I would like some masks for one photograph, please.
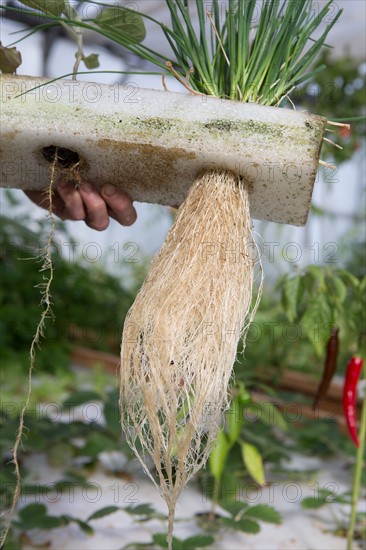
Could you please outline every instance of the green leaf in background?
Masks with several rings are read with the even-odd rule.
[[[243,422],[243,413],[240,400],[237,396],[231,403],[230,410],[226,412],[225,418],[226,422],[227,434],[229,441],[231,447],[239,439]]]
[[[62,467],[70,461],[74,454],[73,448],[70,444],[63,441],[60,441],[51,446],[47,453],[48,461],[51,466],[56,467]]]
[[[89,402],[98,401],[102,401],[102,396],[98,393],[92,390],[79,390],[81,391],[76,391],[69,396],[64,402],[62,406],[67,409],[81,405]]]
[[[266,424],[276,426],[284,431],[286,431],[288,427],[283,415],[273,403],[269,402],[262,403],[256,402],[254,405],[256,413],[259,415],[258,410],[259,408],[260,414],[259,418]]]
[[[360,283],[358,278],[351,273],[351,272],[344,269],[340,269],[342,270],[338,270],[338,275],[342,278],[345,283],[345,284],[350,286],[354,289],[358,288]]]
[[[302,323],[303,329],[313,346],[315,351],[319,357],[322,357],[326,343],[330,337],[333,321],[333,315],[329,304],[327,298],[324,294],[317,294],[309,302],[302,318]]]
[[[98,68],[100,65],[99,58],[99,54],[91,54],[87,56],[83,56],[82,60],[84,63],[87,69],[91,70],[94,69]]]
[[[236,530],[252,534],[257,534],[260,530],[260,526],[257,522],[247,518],[243,518],[237,521],[231,518],[221,518],[221,523],[227,527]]]
[[[201,534],[184,539],[180,539],[173,536],[172,545],[172,550],[195,550],[206,547],[212,544],[215,540],[212,536],[208,535],[199,535]],[[153,534],[153,542],[158,545],[162,548],[168,548],[167,535],[163,533]]]
[[[237,516],[241,517],[248,507],[248,505],[244,502],[238,501],[232,500],[234,501],[230,501],[224,500],[226,501],[220,501],[219,503],[220,507],[230,513],[233,517]]]
[[[32,528],[35,529],[50,530],[65,526],[68,522],[61,515],[60,517],[48,515],[44,515],[32,520]]]
[[[302,500],[301,505],[303,508],[308,509],[317,509],[322,507],[323,505],[328,504],[326,498],[312,497],[306,497],[306,498]]]
[[[227,457],[230,450],[231,446],[226,435],[222,430],[218,434],[216,444],[213,449],[210,455],[209,460],[209,467],[211,475],[218,481],[221,479],[224,469]]]
[[[92,536],[94,533],[94,529],[86,522],[76,518],[72,518],[72,521],[76,523],[83,532],[89,536]]]
[[[158,545],[162,548],[168,548],[167,535],[163,533],[156,533],[158,534],[154,534],[152,539],[154,543]],[[177,544],[178,542],[178,545],[181,541],[173,536],[172,545],[172,547],[175,548]]]
[[[341,279],[335,272],[332,276],[326,276],[326,283],[327,291],[329,298],[337,307],[341,307],[345,300],[347,296],[347,287]]]
[[[36,503],[32,503],[21,509],[19,513],[19,521],[13,523],[22,530],[25,531],[32,529],[36,529],[49,530],[66,525],[68,522],[67,518],[62,516],[59,517],[55,516],[51,516],[47,514],[47,508],[42,504]]]
[[[363,277],[359,283],[358,288],[362,296],[365,297],[366,285],[366,276],[364,277]]]
[[[326,291],[325,280],[325,275],[324,268],[320,266],[310,265],[307,268],[307,278],[308,280],[312,279],[314,291],[317,285],[317,289],[319,293],[320,291],[321,293]]]
[[[321,488],[316,496],[304,498],[301,502],[301,506],[306,509],[316,509],[320,508],[324,505],[332,503],[351,504],[351,494],[347,493],[339,495],[335,494],[334,490],[330,490]]]
[[[95,20],[95,23],[104,30],[108,31],[109,30],[115,33],[122,33],[128,38],[131,43],[139,43],[143,41],[146,36],[146,31],[144,23],[141,16],[135,11],[127,9],[121,6],[104,9]]]
[[[282,296],[282,302],[284,309],[286,315],[290,322],[294,322],[297,316],[298,304],[301,298],[301,291],[303,287],[303,279],[297,276],[287,280],[283,289]]]
[[[248,471],[251,476],[258,484],[263,485],[265,482],[263,463],[261,455],[258,449],[254,445],[244,442],[241,447],[242,456],[243,462]]]
[[[27,522],[30,519],[32,519],[43,516],[47,514],[47,509],[45,505],[43,504],[37,503],[33,503],[27,505],[19,511],[19,518],[23,521]]]
[[[84,456],[97,457],[98,454],[105,451],[111,451],[116,449],[117,445],[116,441],[108,436],[102,433],[94,432],[89,435],[86,443],[81,452]]]
[[[210,545],[214,543],[215,541],[214,537],[207,535],[200,534],[188,538],[182,541],[184,550],[195,550],[198,548],[203,548]]]
[[[43,12],[57,17],[61,15],[64,9],[65,5],[65,0],[20,0],[20,2],[28,7],[39,10]]]
[[[244,405],[250,402],[251,400],[251,395],[249,391],[247,390],[243,381],[239,381],[236,383],[237,393],[238,391],[236,399],[237,398],[240,404],[240,405]]]
[[[0,71],[5,74],[14,74],[17,68],[21,65],[22,61],[21,55],[19,51],[14,47],[6,47],[2,46],[0,41]]]
[[[104,418],[109,431],[110,429],[113,433],[118,434],[121,432],[120,411],[118,403],[118,399],[113,392],[108,394],[107,398],[104,403],[103,410]]]
[[[282,524],[282,519],[280,513],[274,508],[268,505],[264,504],[259,504],[248,508],[245,512],[245,516],[251,518],[257,519],[264,522],[276,524]]]
[[[123,508],[124,511],[131,515],[152,516],[156,514],[156,512],[152,506],[148,503],[143,503],[145,504],[141,504],[134,506]]]
[[[108,506],[98,510],[92,514],[88,517],[87,521],[89,521],[102,518],[115,512],[120,510],[120,508],[116,506]]]

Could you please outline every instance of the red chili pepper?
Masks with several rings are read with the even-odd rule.
[[[321,382],[320,382],[313,405],[313,409],[315,409],[320,401],[324,398],[330,385],[336,369],[339,350],[339,328],[335,327],[332,331],[331,335],[327,343],[326,354]]]
[[[359,440],[356,427],[356,399],[357,397],[356,392],[357,384],[363,365],[363,359],[359,357],[352,357],[349,362],[347,368],[343,392],[343,407],[348,427],[349,433],[356,446],[359,446]]]

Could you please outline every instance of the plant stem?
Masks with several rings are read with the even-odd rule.
[[[212,497],[212,503],[211,510],[209,516],[210,520],[213,520],[214,518],[215,511],[218,504],[220,491],[220,482],[218,479],[214,478],[214,483]]]
[[[61,21],[61,25],[69,32],[76,42],[77,46],[76,60],[74,64],[73,70],[73,74],[72,79],[76,81],[76,74],[78,71],[81,62],[83,58],[83,30],[79,27],[75,27],[75,30],[68,25]],[[69,5],[65,4],[64,11],[65,15],[70,19],[80,20],[80,18],[76,11]]]
[[[365,451],[366,431],[366,392],[363,398],[360,431],[359,436],[360,444],[357,450],[353,480],[352,499],[350,521],[347,536],[347,550],[352,550],[352,545],[354,537],[355,526],[356,524],[357,508],[359,500],[361,488],[361,480],[363,460],[363,456]],[[366,380],[365,373],[365,365],[364,367],[364,375],[363,379]]]

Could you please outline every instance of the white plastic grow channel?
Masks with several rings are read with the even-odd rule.
[[[1,187],[29,189],[42,189],[48,186],[50,179],[50,163],[56,146],[61,147],[63,168],[81,159],[80,176],[98,186],[107,182],[122,187],[133,200],[175,206],[180,205],[193,181],[204,169],[224,169],[233,171],[244,177],[250,185],[251,214],[253,218],[297,225],[306,224],[325,128],[326,118],[297,111],[222,100],[217,98],[141,89],[133,85],[122,86],[64,80],[48,83],[47,79],[19,76],[0,75],[1,129]],[[41,84],[45,86],[31,90]]]

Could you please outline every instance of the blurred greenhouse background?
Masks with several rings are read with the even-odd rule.
[[[333,137],[343,150],[324,144],[321,158],[335,167],[319,167],[308,223],[304,229],[253,220],[262,254],[266,282],[263,298],[248,339],[245,355],[237,358],[232,410],[243,405],[247,413],[239,431],[241,435],[225,453],[219,469],[211,462],[184,494],[178,507],[176,548],[269,549],[344,549],[348,525],[352,471],[355,461],[355,448],[348,437],[342,410],[342,389],[348,357],[358,353],[366,333],[364,312],[366,263],[365,177],[366,171],[365,120],[351,123],[351,132],[343,129]],[[165,548],[165,506],[141,472],[120,433],[116,372],[123,321],[145,276],[152,257],[164,241],[175,214],[167,207],[136,203],[139,220],[131,227],[122,227],[112,220],[108,229],[100,234],[80,222],[57,222],[54,253],[55,275],[52,292],[55,321],[47,324],[45,338],[37,354],[37,366],[21,459],[25,483],[18,518],[5,549],[44,547],[58,548]],[[0,233],[1,397],[0,436],[2,504],[9,507],[14,484],[10,450],[14,443],[20,404],[24,401],[30,342],[40,315],[40,265],[36,260],[50,230],[46,212],[29,201],[20,190],[0,190]],[[363,0],[336,0],[332,7],[333,16],[341,7],[345,11],[328,38],[331,46],[322,53],[327,69],[294,97],[295,107],[335,119],[365,116],[366,46],[365,34],[366,4]],[[16,45],[23,57],[17,74],[55,77],[72,72],[76,46],[58,29],[35,33]],[[99,53],[101,70],[150,71],[151,67],[121,47],[86,32],[85,54]],[[311,409],[323,368],[329,331],[317,338],[312,328],[318,323],[340,328],[340,346],[334,381],[319,409]],[[142,75],[84,74],[79,80],[133,85],[162,90],[162,78]],[[28,25],[17,13],[1,11],[1,44],[8,47]],[[148,14],[163,22],[169,20],[164,0],[126,0],[119,3]],[[362,503],[357,516],[354,548],[363,548],[366,514]],[[147,23],[146,44],[162,51],[166,44],[152,23]],[[220,499],[221,512],[213,513],[210,502],[218,482],[228,491]],[[231,498],[238,486],[244,488],[239,498],[246,506],[242,521],[237,521],[239,502]],[[303,294],[294,299],[290,287],[294,279],[305,281]],[[169,90],[187,93],[174,78],[165,79]],[[251,464],[244,455],[242,441],[256,450]],[[93,16],[94,5],[73,1],[73,5]],[[20,6],[16,0],[2,1],[2,6]],[[313,3],[315,12],[326,3],[320,0]],[[361,391],[357,411],[360,415]]]

